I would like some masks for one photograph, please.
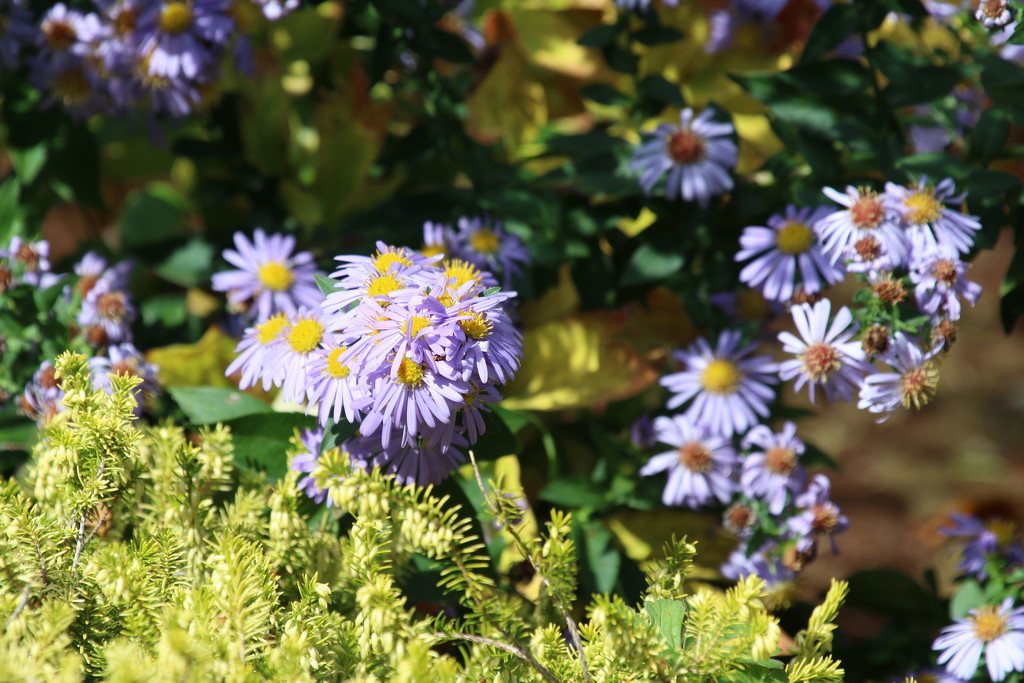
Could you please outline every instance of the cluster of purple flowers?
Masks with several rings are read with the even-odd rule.
[[[106,258],[91,250],[74,267],[75,281],[64,286],[61,295],[74,312],[74,334],[95,354],[90,363],[95,384],[110,391],[108,373],[138,375],[144,380],[137,390],[137,413],[141,413],[144,403],[158,390],[156,366],[146,362],[142,355],[132,344],[132,324],[137,316],[126,281],[132,264],[126,261],[110,266]],[[49,257],[49,245],[45,240],[29,241],[15,236],[7,249],[0,249],[0,296],[19,286],[45,289],[61,285],[67,280],[60,274],[52,272]],[[17,399],[19,412],[40,421],[50,418],[60,412],[63,393],[54,378],[52,364],[45,360]]]
[[[354,463],[379,468],[403,480],[424,484],[438,482],[466,458],[464,452],[485,430],[484,414],[500,397],[497,387],[511,380],[519,367],[523,341],[503,306],[516,293],[498,288],[493,276],[470,262],[379,244],[375,256],[338,256],[339,267],[332,275],[336,288],[314,306],[299,306],[293,314],[279,312],[249,327],[238,347],[239,357],[226,369],[228,374],[240,373],[240,386],[280,387],[284,400],[305,404],[318,415],[321,429],[342,420],[360,425],[358,434],[342,446]]]
[[[746,263],[739,275],[742,282],[758,289],[769,302],[789,302],[797,334],[785,332],[778,336],[786,352],[794,355],[778,367],[783,381],[793,380],[796,391],[807,385],[812,402],[820,389],[827,401],[859,399],[859,407],[887,418],[898,406],[920,408],[933,398],[939,377],[934,357],[952,343],[964,301],[972,306],[981,294],[981,287],[965,277],[970,264],[960,259],[974,247],[974,236],[981,226],[977,219],[951,208],[963,201],[949,178],[932,187],[924,179],[907,187],[889,183],[881,194],[865,188],[825,189],[824,193],[842,209],[787,207],[785,214],[772,216],[766,226],[750,226],[743,231],[736,260]],[[834,312],[827,298],[814,302],[828,286],[841,280],[851,272],[869,286],[871,304],[856,314],[844,306]],[[919,331],[924,339],[893,329],[902,305],[905,314],[916,314],[903,303],[912,287],[914,309],[928,321]],[[871,362],[876,360],[888,366],[879,373]]]
[[[522,272],[522,266],[530,261],[529,251],[517,236],[504,230],[501,221],[492,222],[482,217],[460,217],[454,230],[449,224],[426,222],[423,227],[423,254],[429,256],[442,255],[450,259],[458,259],[501,278],[503,285],[508,288],[512,279]]]
[[[297,0],[152,0],[95,0],[89,13],[57,2],[38,17],[32,17],[24,0],[0,1],[0,67],[13,70],[20,60],[28,65],[30,81],[53,101],[64,105],[73,115],[84,116],[105,112],[123,112],[145,102],[154,113],[183,117],[196,109],[203,101],[204,91],[218,79],[224,56],[231,54],[238,69],[251,70],[253,51],[246,35],[260,15],[274,21],[298,6]]]
[[[944,665],[946,673],[963,680],[972,679],[979,668],[982,655],[991,681],[1002,681],[1013,671],[1024,671],[1024,607],[1014,607],[1015,597],[1002,591],[1003,578],[1011,569],[1024,565],[1024,548],[1017,537],[1017,524],[998,515],[987,518],[951,513],[952,526],[940,529],[942,533],[957,540],[961,559],[959,568],[962,573],[983,584],[989,581],[991,573],[1001,575],[998,584],[983,588],[991,603],[970,610],[966,616],[954,619],[953,625],[944,627],[932,646],[938,653],[938,664]],[[996,588],[995,598],[988,588]]]
[[[790,421],[777,433],[765,424],[782,368],[765,355],[756,355],[757,344],[743,344],[739,331],[724,331],[713,346],[704,338],[674,356],[685,368],[662,378],[661,383],[672,392],[667,409],[685,408],[682,413],[654,419],[651,438],[642,433],[650,430],[645,422],[637,431],[644,441],[662,443],[673,448],[654,456],[639,472],[644,476],[665,472],[669,474],[662,497],[664,504],[700,508],[710,505],[725,505],[724,526],[747,544],[756,536],[769,539],[757,546],[738,550],[723,569],[727,577],[753,571],[772,583],[792,578],[807,560],[815,556],[819,538],[830,538],[847,527],[847,520],[829,499],[830,484],[823,474],[810,478],[799,460],[805,448]]]

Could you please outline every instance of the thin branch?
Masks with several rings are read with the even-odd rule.
[[[80,518],[79,528],[77,534],[77,538],[76,547],[73,559],[72,570],[76,568],[80,558],[81,553],[85,543],[85,527],[86,517],[84,513],[83,513]]]
[[[76,550],[73,558],[72,571],[76,568],[80,558],[81,553],[87,541],[91,539],[94,533],[91,533],[87,540],[85,536],[85,527],[86,517],[84,512],[80,517],[79,529],[77,535]],[[105,468],[105,459],[101,459],[96,475],[97,481],[101,478]],[[97,529],[99,525],[93,528],[93,532]]]
[[[587,660],[579,633],[578,626],[568,609],[556,602],[558,609],[569,630],[570,639],[578,654],[585,683],[590,683],[591,679]],[[519,549],[530,563],[533,568],[540,576],[545,585],[550,589],[550,582],[539,570],[526,544],[513,527],[510,520],[504,520],[509,522],[505,526],[519,547]],[[493,514],[500,517],[500,509],[491,499],[484,485],[481,474],[472,449],[468,451],[475,478],[487,504]]]
[[[104,508],[89,534],[85,539],[83,545],[87,545],[96,534],[109,515],[109,508],[105,507]]]
[[[30,590],[29,585],[27,582],[23,588],[19,602],[15,609],[5,622],[4,629],[5,631],[14,621],[26,607],[30,596]]]
[[[544,680],[554,683],[558,683],[558,678],[531,655],[528,651],[521,647],[485,637],[472,634],[435,632],[428,635],[443,640],[464,640],[499,649],[509,653],[520,658],[537,671]]]

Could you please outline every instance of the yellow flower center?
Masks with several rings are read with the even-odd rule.
[[[906,217],[907,222],[912,225],[922,225],[932,223],[941,217],[943,206],[935,197],[933,189],[926,189],[921,191],[916,191],[906,197],[903,201],[903,205],[907,209]]]
[[[275,291],[286,291],[295,280],[295,276],[292,270],[283,263],[279,261],[268,261],[259,267],[257,276],[261,284],[266,288]]]
[[[998,606],[990,605],[981,608],[976,612],[978,613],[970,618],[974,623],[974,627],[975,633],[978,639],[986,643],[991,642],[1006,632],[1008,624],[1006,618],[1000,615]]]
[[[445,275],[450,281],[454,280],[453,285],[456,289],[470,281],[479,281],[482,277],[481,271],[474,265],[462,260],[456,259],[445,262]]]
[[[403,282],[395,277],[388,275],[381,275],[372,280],[367,287],[367,294],[371,296],[385,296],[403,287]]]
[[[256,337],[259,344],[266,345],[275,340],[280,334],[282,330],[287,323],[287,317],[283,314],[277,314],[261,324],[256,324]]]
[[[922,366],[914,368],[902,376],[900,383],[901,404],[907,409],[912,405],[917,410],[929,403],[935,395],[939,377],[939,372],[935,362],[929,361]]]
[[[716,359],[708,364],[702,372],[700,379],[703,388],[710,393],[719,394],[730,394],[736,392],[743,377],[743,374],[734,363],[723,359]]]
[[[422,385],[425,372],[424,367],[408,358],[403,358],[397,372],[396,380],[400,383],[404,384],[412,388],[416,388]]]
[[[347,347],[339,347],[331,350],[327,358],[327,365],[324,372],[333,378],[338,379],[343,379],[349,376],[350,372],[349,368],[341,363],[340,359]]]
[[[813,232],[805,223],[792,221],[786,224],[777,234],[777,245],[780,252],[787,254],[799,254],[804,252],[811,248],[815,241],[815,237]]]
[[[389,247],[383,252],[378,251],[376,256],[373,261],[373,265],[378,272],[386,275],[394,264],[401,264],[402,266],[409,267],[413,265],[408,253],[405,249],[396,249]]]
[[[295,323],[287,333],[286,338],[291,348],[297,353],[304,355],[309,353],[316,349],[322,340],[325,328],[319,321],[313,318],[304,318]]]
[[[497,251],[499,247],[499,239],[497,234],[493,231],[487,228],[482,228],[470,236],[470,246],[476,251],[483,254],[491,254]]]
[[[444,244],[429,244],[423,246],[420,251],[425,257],[431,257],[445,254],[446,250]]]
[[[425,316],[413,316],[410,321],[410,335],[413,337],[417,336],[424,328],[430,324],[430,318]]]
[[[189,6],[184,2],[173,1],[165,3],[160,16],[160,26],[162,31],[168,34],[174,35],[182,33],[191,27],[193,20],[193,15]]]
[[[471,313],[469,319],[460,320],[459,324],[467,336],[475,340],[480,340],[484,339],[490,335],[492,330],[492,325],[484,313]]]

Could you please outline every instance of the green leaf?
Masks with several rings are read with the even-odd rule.
[[[618,27],[613,24],[601,24],[588,31],[576,41],[579,45],[587,47],[601,48],[610,45],[615,42],[618,34]]]
[[[587,507],[595,509],[603,509],[607,504],[602,488],[592,481],[577,475],[551,480],[538,494],[541,499],[565,508],[578,508]]]
[[[632,255],[622,277],[621,283],[624,287],[650,283],[663,280],[679,272],[686,261],[681,254],[666,251],[648,242],[643,242]]]
[[[316,423],[315,418],[299,413],[273,413],[240,417],[229,421],[225,424],[231,428],[235,450],[235,462],[240,467],[263,471],[273,481],[281,479],[287,472],[288,467],[286,451],[290,448],[290,440],[296,429],[313,428]]]
[[[319,273],[315,273],[314,278],[319,289],[324,296],[327,296],[338,289],[338,282],[323,274]]]
[[[839,46],[843,41],[857,30],[857,21],[858,15],[857,8],[850,4],[843,4],[835,3],[814,23],[812,30],[805,43],[800,60],[801,64],[818,60]]]
[[[673,83],[660,75],[652,75],[644,78],[639,84],[638,90],[641,95],[650,99],[662,105],[666,105],[682,107],[685,103],[685,101],[680,90],[679,86]]]
[[[969,156],[982,164],[986,164],[1002,152],[1009,132],[1009,120],[1005,111],[998,108],[989,108],[983,112],[974,130],[970,140]]]
[[[245,416],[256,415],[267,415],[273,413],[272,408],[266,403],[254,397],[235,390],[212,387],[169,387],[168,392],[193,424],[200,425],[227,421]]]
[[[682,601],[668,599],[646,601],[646,609],[648,618],[651,624],[655,626],[668,645],[673,648],[679,648],[682,640],[682,629],[685,618],[686,609]]]
[[[904,573],[891,569],[882,568],[857,572],[849,578],[850,589],[848,603],[873,609],[884,614],[925,620],[934,619],[940,612],[941,604],[937,597],[929,593],[916,581]]]
[[[949,609],[949,616],[952,618],[963,618],[968,616],[968,611],[979,607],[985,604],[988,600],[984,590],[976,580],[972,579],[968,579],[959,584],[958,588],[950,600]]]
[[[22,185],[29,185],[36,179],[46,162],[48,154],[47,142],[42,142],[34,146],[26,149],[9,148],[8,153],[18,178]]]
[[[485,428],[485,433],[479,435],[477,442],[470,446],[478,460],[488,460],[519,452],[521,447],[516,437],[506,424],[499,412],[492,411],[490,412],[482,412]]]
[[[177,249],[162,263],[155,269],[158,275],[175,284],[185,287],[195,286],[208,281],[212,265],[214,251],[214,247],[198,236],[188,241],[184,246]]]
[[[594,101],[600,104],[609,105],[622,103],[627,100],[626,96],[610,85],[602,83],[596,83],[583,86],[579,91],[581,96]]]
[[[667,26],[647,26],[631,34],[634,39],[644,45],[651,46],[676,42],[683,38],[684,34],[678,30]]]
[[[332,419],[329,419],[325,428],[324,435],[321,445],[321,453],[326,452],[336,447],[340,447],[342,443],[356,433],[359,425],[356,423],[351,423],[346,421],[336,422]]]
[[[589,571],[593,584],[589,592],[608,593],[612,592],[618,579],[622,560],[621,551],[613,545],[614,536],[603,522],[593,517],[581,522],[586,559],[585,568]]]
[[[145,188],[132,194],[125,200],[120,217],[120,231],[126,247],[133,248],[149,246],[187,235],[188,201],[175,187],[164,183],[152,183]]]
[[[149,296],[142,299],[140,306],[140,312],[143,324],[149,326],[163,325],[164,327],[173,328],[183,324],[188,316],[187,306],[185,296],[180,294],[165,294]]]

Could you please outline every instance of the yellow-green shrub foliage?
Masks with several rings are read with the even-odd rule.
[[[67,409],[45,429],[26,478],[0,488],[0,680],[60,681],[99,678],[115,681],[258,680],[686,681],[838,681],[843,673],[829,655],[832,623],[846,586],[836,583],[784,664],[778,658],[779,628],[759,599],[764,584],[752,577],[725,592],[683,590],[695,547],[682,541],[669,544],[666,562],[649,574],[645,599],[636,607],[613,595],[594,595],[578,624],[575,556],[568,515],[554,514],[539,537],[525,538],[517,524],[517,509],[509,492],[479,482],[491,512],[541,578],[540,598],[529,601],[498,575],[466,512],[428,490],[402,485],[376,471],[350,470],[338,451],[326,453],[316,474],[345,524],[312,524],[300,511],[304,501],[293,473],[275,484],[235,469],[232,436],[224,427],[202,429],[194,436],[171,424],[139,430],[133,424],[132,378],[114,378],[112,396],[90,387],[85,357],[67,353],[56,362]],[[426,617],[403,592],[399,578],[410,576],[416,563],[433,563],[453,609]]]

